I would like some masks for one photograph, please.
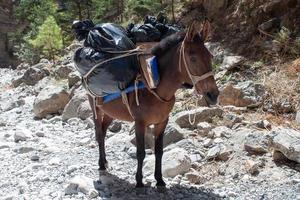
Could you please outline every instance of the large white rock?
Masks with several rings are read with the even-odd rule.
[[[94,198],[98,196],[99,195],[98,191],[94,188],[94,183],[93,179],[83,176],[77,176],[75,177],[69,181],[68,185],[66,185],[65,190],[65,195],[79,194],[78,193],[78,192],[85,193],[83,194],[89,195],[90,198]]]
[[[162,175],[165,177],[174,177],[180,174],[184,174],[184,173],[188,172],[191,166],[191,160],[188,154],[184,149],[180,148],[175,148],[165,153],[164,153],[162,161]],[[148,176],[152,174],[154,174],[155,164],[155,156],[153,155],[146,159],[145,158],[144,166],[143,170],[145,175]]]
[[[65,90],[63,86],[59,85],[49,85],[40,92],[36,98],[34,102],[33,107],[34,112],[37,117],[42,118],[46,117],[48,114],[52,114],[61,113],[68,102],[69,100],[69,95],[67,91]]]
[[[88,102],[86,93],[82,87],[80,87],[74,91],[74,95],[65,107],[63,112],[62,115],[62,119],[63,121],[67,121],[69,119],[76,117],[78,117],[82,119],[85,119],[92,114],[92,112]]]
[[[289,159],[297,162],[300,163],[300,132],[292,129],[283,128],[276,130],[272,131],[271,136],[269,140],[269,145],[273,150],[281,152],[281,153]]]

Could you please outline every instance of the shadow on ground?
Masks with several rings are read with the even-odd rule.
[[[114,175],[110,173],[106,173],[105,179],[113,180],[111,184],[107,185],[101,183],[101,181],[95,181],[94,186],[99,192],[101,197],[112,199],[118,199],[135,200],[139,199],[148,200],[161,199],[171,200],[176,199],[197,200],[208,200],[223,199],[218,195],[209,190],[204,188],[200,188],[185,186],[175,185],[177,186],[168,187],[163,190],[162,191],[156,188],[152,187],[146,187],[143,189],[135,188],[135,185]]]

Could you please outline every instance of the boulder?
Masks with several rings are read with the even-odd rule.
[[[244,57],[240,56],[225,56],[222,63],[220,67],[221,70],[225,70],[226,72],[227,73],[232,70],[239,66],[239,64],[241,64],[245,59]]]
[[[68,84],[69,88],[73,87],[77,83],[81,81],[81,78],[78,72],[72,72],[70,73],[69,73],[67,78],[68,80]]]
[[[254,83],[251,81],[244,81],[246,82],[241,82],[236,85],[231,84],[233,83],[228,83],[221,91],[219,97],[219,103],[222,105],[231,105],[239,107],[243,107],[247,106],[256,105],[262,103],[264,96],[265,92],[265,88],[262,84]]]
[[[199,108],[192,110],[188,111],[184,111],[177,113],[174,117],[174,121],[182,128],[197,128],[197,124],[198,124],[205,121],[207,122],[211,122],[213,117],[221,117],[223,113],[223,110],[219,108],[215,107],[211,108],[207,107],[199,107]],[[189,116],[190,114],[192,119],[195,114],[195,123],[193,124],[192,125],[189,121]]]
[[[54,114],[61,113],[68,102],[69,100],[69,95],[67,91],[65,90],[63,86],[59,85],[49,85],[40,92],[36,98],[33,105],[33,109],[35,114],[38,118],[43,118],[50,114]]]
[[[12,85],[15,87],[17,87],[21,84],[23,83],[27,85],[31,85],[32,86],[39,82],[39,81],[45,77],[50,75],[50,73],[48,69],[44,68],[38,68],[32,67],[28,69],[27,69],[21,77],[16,79],[12,81]]]
[[[262,132],[252,132],[245,138],[244,147],[245,151],[246,151],[251,154],[263,154],[268,152],[268,141],[265,136],[264,136]]]
[[[279,151],[289,159],[297,162],[300,163],[300,132],[295,130],[286,128],[276,130],[272,131],[269,140],[269,147],[275,151]]]
[[[85,90],[82,88],[84,87],[81,87],[74,91],[74,95],[71,99],[67,104],[64,109],[63,113],[62,114],[62,119],[63,121],[67,121],[67,120],[75,117],[79,117],[78,108],[79,110],[80,105],[87,101],[88,101],[88,99]],[[84,109],[81,109],[81,111],[84,111]],[[85,104],[86,106],[86,103]]]
[[[226,52],[221,46],[221,44],[217,42],[208,42],[206,43],[205,44],[205,45],[210,52],[214,57],[213,61],[217,63],[215,64],[219,64],[223,62],[224,56]]]
[[[90,106],[89,101],[85,100],[87,101],[85,101],[81,104],[79,106],[77,110],[78,117],[83,120],[84,120],[92,116],[92,114],[93,114]]]
[[[191,160],[188,155],[187,151],[181,148],[175,148],[165,153],[164,154],[162,160],[162,173],[164,177],[172,177],[172,178],[180,174],[183,174],[189,171],[191,167]],[[155,167],[155,158],[153,154],[152,156],[151,156],[145,160],[144,168],[143,169],[146,176],[152,175]]]
[[[232,152],[233,151],[229,149],[222,143],[217,143],[215,146],[210,149],[209,150],[206,155],[206,159],[208,160],[213,159],[218,159],[224,161],[228,160],[230,155]]]
[[[73,64],[68,64],[70,65],[59,65],[53,68],[52,70],[53,74],[56,79],[67,79],[69,74],[73,71],[74,71],[75,67],[74,69]]]

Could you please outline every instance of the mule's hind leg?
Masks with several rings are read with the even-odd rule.
[[[155,125],[154,129],[155,143],[155,171],[154,175],[157,182],[156,186],[159,187],[163,187],[166,185],[164,181],[163,181],[161,169],[163,152],[163,141],[164,133],[168,120],[167,118],[167,120],[161,123]]]
[[[144,136],[146,127],[145,127],[144,123],[140,122],[135,122],[135,131],[137,150],[137,158],[138,162],[136,176],[136,187],[143,187],[144,185],[142,180],[143,178],[142,170],[144,158],[145,158],[145,147]]]

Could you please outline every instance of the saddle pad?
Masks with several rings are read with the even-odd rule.
[[[149,58],[147,61],[149,64],[151,70],[151,74],[155,84],[156,84],[156,87],[159,83],[159,75],[157,59],[154,55],[153,57]],[[103,98],[103,103],[107,103],[114,100],[119,98],[121,97],[121,93],[119,92],[115,93],[114,93],[106,95]],[[125,92],[127,94],[131,92],[135,91],[135,83],[133,82],[125,89],[122,91]],[[137,85],[137,89],[142,89],[146,88],[145,84],[141,81],[139,81]]]

